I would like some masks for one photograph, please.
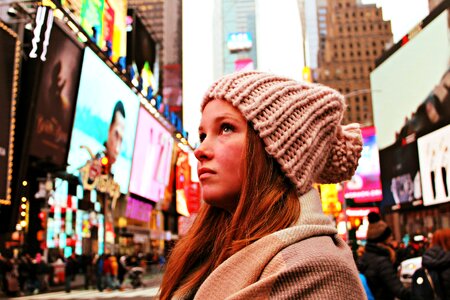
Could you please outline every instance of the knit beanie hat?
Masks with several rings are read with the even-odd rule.
[[[392,233],[391,229],[390,228],[385,222],[381,220],[381,218],[379,214],[374,212],[370,212],[368,215],[369,224],[366,238],[368,242],[371,242],[376,243],[385,241]]]
[[[300,195],[310,191],[313,182],[318,183],[338,183],[351,178],[355,171],[362,151],[362,143],[361,132],[357,123],[341,127],[341,122],[345,107],[344,98],[339,92],[323,85],[303,82],[298,82],[291,79],[257,71],[247,71],[234,73],[222,77],[212,85],[204,97],[201,108],[202,112],[209,101],[217,99],[229,102],[240,111],[245,118],[249,121],[264,143],[266,152],[276,159],[284,173],[295,185]]]

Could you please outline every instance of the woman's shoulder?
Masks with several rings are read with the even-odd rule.
[[[264,272],[268,274],[288,268],[300,268],[318,267],[322,268],[326,266],[338,269],[346,269],[351,272],[356,272],[356,268],[352,254],[350,249],[344,241],[337,236],[316,236],[292,244],[281,250],[274,256],[265,269]]]
[[[280,251],[269,263],[264,270],[260,279],[262,281],[272,281],[271,288],[272,293],[290,291],[299,298],[306,299],[327,299],[331,298],[342,299],[360,299],[364,298],[364,292],[352,254],[348,246],[341,239],[336,236],[319,236],[303,240],[287,247]]]

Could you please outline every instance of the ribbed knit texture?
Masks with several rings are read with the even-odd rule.
[[[277,160],[285,174],[296,186],[300,194],[304,194],[311,188],[312,182],[323,183],[337,183],[351,178],[355,171],[362,147],[362,141],[359,128],[353,126],[345,127],[340,125],[345,107],[344,98],[340,93],[323,85],[300,82],[270,74],[254,71],[248,72],[237,72],[223,77],[213,84],[203,99],[202,111],[208,102],[215,99],[226,100],[241,111],[243,115],[252,125],[264,142],[266,151]]]
[[[264,237],[234,254],[213,271],[202,284],[193,299],[330,299],[366,299],[350,249],[342,239],[338,237],[336,229],[322,212],[320,197],[317,191],[313,189],[300,197],[300,204],[302,208],[302,215],[294,226],[277,232]]]

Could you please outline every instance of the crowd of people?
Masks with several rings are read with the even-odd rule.
[[[29,294],[48,290],[49,286],[49,276],[52,271],[50,266],[43,258],[39,252],[34,258],[29,254],[25,254],[18,257],[14,257],[9,253],[4,255],[0,254],[0,282],[4,294],[8,296],[14,296],[22,294]]]
[[[430,241],[416,241],[412,238],[407,246],[401,245],[394,240],[391,229],[381,218],[377,213],[369,213],[369,225],[367,233],[367,242],[364,247],[360,248],[356,257],[358,269],[362,277],[368,299],[381,299],[385,300],[394,299],[406,300],[413,299],[450,299],[450,229],[440,229],[435,231]],[[417,281],[417,275],[413,275],[411,284],[405,285],[400,279],[399,266],[403,260],[422,256],[422,268],[416,272],[426,269],[426,273],[433,274],[429,279],[431,281],[429,285],[430,290],[429,295],[424,295],[423,290],[424,285],[420,287],[427,278],[423,278]]]
[[[148,254],[144,255],[141,253],[134,255],[116,255],[106,254],[90,256],[85,254],[79,255],[72,253],[68,258],[60,254],[55,257],[51,257],[52,263],[48,263],[44,257],[38,252],[34,257],[27,253],[16,257],[9,253],[4,253],[4,255],[0,254],[0,284],[3,294],[11,297],[15,296],[35,294],[48,291],[50,287],[64,284],[65,291],[70,293],[74,281],[77,276],[82,276],[82,286],[86,289],[95,288],[99,291],[124,290],[125,281],[128,277],[132,287],[137,287],[144,284],[141,281],[143,274],[152,269],[162,270],[165,259],[157,255]]]

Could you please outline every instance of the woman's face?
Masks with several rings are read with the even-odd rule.
[[[198,175],[202,189],[204,201],[211,205],[231,211],[235,209],[241,191],[243,175],[243,164],[245,153],[247,130],[247,122],[238,110],[226,101],[218,100],[212,100],[204,108],[200,125],[199,130],[201,145],[193,152],[199,161],[198,166]]]

